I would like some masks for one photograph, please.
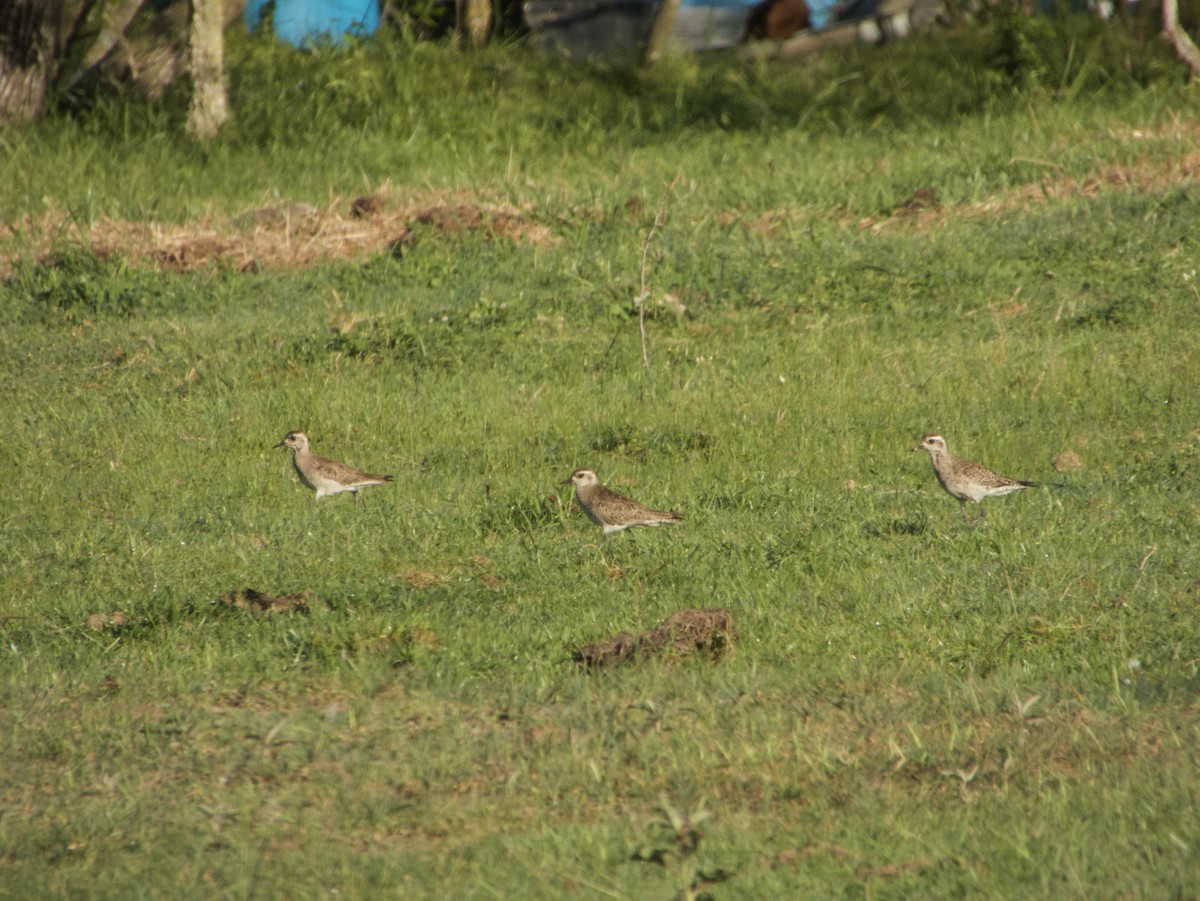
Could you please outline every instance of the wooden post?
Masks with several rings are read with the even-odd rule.
[[[653,64],[665,55],[670,35],[682,0],[660,0],[659,6],[654,19],[644,56],[644,63]]]
[[[492,0],[465,0],[464,24],[468,47],[481,47],[486,43],[491,29],[492,19]]]

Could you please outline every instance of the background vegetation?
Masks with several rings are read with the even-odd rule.
[[[1197,769],[1197,331],[1194,93],[1166,52],[1075,21],[1033,20],[1006,44],[994,31],[965,31],[791,66],[682,59],[652,73],[568,68],[506,47],[468,56],[399,41],[307,55],[243,39],[230,51],[234,126],[207,152],[180,137],[186,97],[155,105],[98,96],[91,110],[4,134],[0,170],[5,265],[0,342],[1,454],[12,463],[0,560],[0,891],[9,895],[580,897],[1189,897],[1200,893]],[[310,266],[159,266],[94,250],[97,236],[125,222],[218,231],[232,240],[256,227],[247,210],[293,201],[336,212],[364,192],[390,203],[507,211],[526,231],[413,222],[401,242]],[[589,674],[569,662],[574,648],[621,631],[647,629],[678,609],[715,607],[731,612],[739,638],[725,661],[655,661]],[[1056,486],[990,502],[987,520],[968,527],[911,445],[935,428],[963,455]],[[681,527],[603,537],[572,507],[560,481],[581,464],[639,499],[685,512]],[[317,451],[397,478],[393,485],[316,504],[273,445],[289,429],[306,429]],[[240,589],[307,594],[307,612],[260,614],[221,601]],[[648,368],[642,366],[637,304],[646,246]]]

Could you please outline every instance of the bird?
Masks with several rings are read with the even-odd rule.
[[[601,527],[604,535],[636,526],[656,526],[678,522],[683,519],[679,514],[651,509],[632,499],[613,491],[600,483],[594,471],[584,468],[575,470],[562,484],[575,486],[576,497],[587,518]]]
[[[933,470],[942,488],[959,502],[965,520],[967,520],[966,501],[981,503],[984,498],[1005,495],[1027,488],[1039,487],[1041,483],[1012,479],[998,474],[974,461],[952,456],[949,452],[944,437],[935,433],[923,435],[919,444],[912,451],[926,450],[929,454]],[[980,519],[985,515],[984,509],[980,507]]]
[[[292,450],[294,467],[301,481],[316,492],[316,499],[346,491],[353,492],[356,505],[358,501],[358,491],[362,488],[383,484],[393,480],[393,475],[372,474],[353,469],[340,462],[319,456],[310,451],[309,438],[304,432],[290,431],[274,447],[285,447]]]

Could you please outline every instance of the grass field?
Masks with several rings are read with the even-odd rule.
[[[858,52],[802,67],[676,61],[656,74],[566,69],[508,47],[469,57],[418,44],[303,57],[242,40],[231,47],[234,129],[203,152],[180,138],[181,98],[156,106],[109,98],[93,113],[6,134],[0,168],[2,458],[12,461],[0,558],[0,895],[7,897],[1187,898],[1200,895],[1198,493],[1200,470],[1195,93],[1156,47],[1127,50],[1126,66],[1106,67],[1111,37],[1050,31],[1019,90],[982,62],[986,33]],[[738,634],[725,658],[647,659],[589,673],[571,661],[575,649],[689,609],[727,609]],[[912,445],[937,429],[955,452],[1047,487],[985,502],[986,519],[969,525]],[[682,525],[601,537],[559,484],[579,465],[648,504],[682,511]],[[396,477],[394,484],[314,502],[274,443],[303,428],[319,453]],[[304,611],[256,613],[221,600],[245,589],[307,598]],[[379,214],[352,220],[351,199],[373,195]],[[636,301],[645,281],[645,358]]]

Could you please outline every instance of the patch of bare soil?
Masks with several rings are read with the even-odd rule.
[[[131,627],[131,620],[128,614],[120,610],[111,612],[98,612],[91,615],[85,621],[88,628],[97,631],[104,631],[116,633]]]
[[[307,612],[312,597],[305,591],[286,596],[275,596],[249,587],[232,591],[222,596],[219,600],[228,606],[265,613]]]
[[[575,652],[574,661],[589,668],[605,666],[658,656],[675,659],[697,653],[705,654],[715,663],[729,652],[736,637],[733,621],[728,611],[721,609],[700,610],[686,609],[673,614],[651,630],[638,634],[623,632],[612,638],[593,643]]]
[[[407,571],[399,576],[402,580],[415,589],[422,589],[446,584],[452,580],[450,575],[417,569]]]

